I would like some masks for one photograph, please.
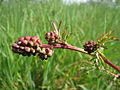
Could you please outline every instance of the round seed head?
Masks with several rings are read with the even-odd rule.
[[[19,45],[21,45],[23,43],[20,41],[15,42]]]
[[[31,36],[25,36],[24,39],[26,40],[30,40]]]
[[[32,46],[34,45],[33,41],[28,41],[28,43],[31,47]]]
[[[42,42],[39,38],[36,42],[39,44],[43,43]]]
[[[32,48],[30,48],[30,51],[33,53],[35,53],[35,50]]]
[[[24,50],[24,47],[22,46],[18,47],[23,50]]]
[[[37,52],[40,53],[41,52],[41,48],[39,47],[37,47]]]
[[[28,43],[28,41],[27,40],[23,40],[22,43],[22,45],[27,45]]]
[[[25,47],[25,51],[30,52],[31,50],[29,47]]]
[[[50,52],[50,48],[45,48],[45,52],[48,53]]]
[[[53,36],[50,37],[51,40],[55,40],[55,37]]]
[[[36,42],[35,41],[34,46],[38,46],[40,45]]]
[[[52,36],[51,35],[50,32],[47,32],[46,35],[48,37]]]
[[[40,38],[37,36],[32,36],[31,39],[31,41],[35,41]]]
[[[47,55],[44,56],[45,58],[46,61],[48,57]]]
[[[41,53],[46,54],[45,48],[42,48],[42,49]]]
[[[52,56],[52,52],[48,52],[50,53],[47,54],[49,57]]]
[[[11,45],[13,46],[11,47],[15,48],[14,47],[16,48],[18,45],[15,43]]]
[[[24,39],[24,37],[22,37],[18,39],[20,40],[18,41],[23,41]]]
[[[17,48],[21,47],[17,45],[16,48]]]

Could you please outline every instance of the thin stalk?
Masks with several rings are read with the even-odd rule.
[[[42,45],[40,46],[44,48],[45,48],[49,47],[48,48],[52,47],[53,48],[60,48],[72,50],[84,53],[84,54],[88,54],[89,55],[94,56],[94,54],[89,54],[85,51],[83,50],[85,49],[80,48],[70,45],[48,45],[44,44]],[[112,67],[113,68],[120,73],[120,69],[115,65],[104,57],[102,54],[98,53],[98,54],[104,61],[106,63]]]
[[[58,33],[60,33],[60,29],[62,22],[63,21],[60,21],[58,29]]]
[[[114,76],[115,78],[113,79],[119,78],[120,76],[120,74],[117,75],[112,72],[110,72],[110,71],[105,69],[99,68],[99,69],[104,71]]]
[[[120,69],[115,65],[111,62],[109,61],[111,60],[107,60],[102,54],[98,53],[98,54],[104,61],[106,63],[116,70],[120,73]]]
[[[85,51],[83,50],[85,49],[80,48],[70,45],[50,45],[44,44],[40,46],[43,48],[51,48],[49,47],[56,48],[60,48],[72,50],[80,52],[87,54],[89,54]]]
[[[52,22],[54,29],[54,31],[58,33],[58,31],[55,23],[54,22],[53,20]]]

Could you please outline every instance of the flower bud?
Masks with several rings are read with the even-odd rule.
[[[33,46],[34,45],[33,41],[28,41],[28,45]]]
[[[51,35],[50,32],[47,32],[46,35],[48,37],[52,36]]]
[[[51,55],[52,57],[52,52],[50,52],[46,55],[50,57]]]
[[[31,50],[29,47],[25,47],[25,51],[30,52]]]
[[[40,53],[41,52],[41,48],[39,47],[37,47],[37,52]]]
[[[30,40],[31,36],[25,36],[24,39],[26,40]]]
[[[22,46],[18,47],[23,50],[26,48]]]
[[[27,45],[28,43],[28,41],[27,40],[23,40],[22,43],[23,45]]]
[[[31,41],[35,41],[40,38],[37,36],[32,36],[31,39]]]
[[[96,49],[97,51],[98,46],[96,45],[98,44],[92,41],[87,41],[86,43],[85,41],[84,50],[87,51],[89,53],[91,53],[95,51]]]
[[[39,38],[36,42],[39,44],[43,43],[42,42]]]
[[[30,48],[30,51],[33,53],[35,53],[35,50],[32,48]]]
[[[21,45],[23,43],[20,41],[15,42],[19,45]]]
[[[24,37],[22,37],[17,40],[22,41],[24,40]]]
[[[15,47],[15,48],[19,46],[15,43],[11,45],[13,46],[11,47]]]
[[[36,42],[35,41],[34,46],[38,46],[40,45]]]
[[[55,37],[53,36],[50,37],[51,40],[55,40]]]
[[[42,48],[42,49],[41,53],[46,54],[45,48]]]
[[[45,48],[45,52],[48,53],[50,52],[50,48]]]

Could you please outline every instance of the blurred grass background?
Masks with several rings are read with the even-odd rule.
[[[67,90],[71,89],[86,90],[119,90],[120,86],[120,80],[114,81],[112,76],[103,71],[97,70],[91,62],[89,56],[73,51],[60,49],[56,50],[52,57],[46,61],[42,61],[37,57],[25,57],[12,53],[11,48],[11,44],[15,41],[20,37],[27,35],[36,35],[40,37],[45,44],[46,42],[44,38],[45,33],[53,29],[51,22],[53,19],[58,26],[60,19],[62,22],[62,26],[61,31],[67,30],[67,32],[72,34],[68,39],[69,44],[79,47],[83,47],[84,42],[88,40],[92,40],[96,41],[102,34],[110,30],[114,31],[113,35],[120,39],[120,8],[110,7],[104,4],[96,3],[84,3],[79,5],[74,3],[75,4],[67,5],[63,4],[60,0],[42,0],[45,2],[36,3],[29,0],[9,0],[9,2],[4,3],[0,5],[0,90],[35,90],[46,89],[50,90],[63,89]],[[108,59],[110,59],[112,62],[120,67],[120,42],[113,42],[108,44],[109,49],[104,52]],[[115,71],[106,64],[106,68],[113,72],[118,73]]]

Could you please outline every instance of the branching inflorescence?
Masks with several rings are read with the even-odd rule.
[[[39,56],[41,60],[46,60],[50,57],[51,57],[54,52],[55,47],[56,48],[60,48],[72,50],[84,53],[92,56],[99,60],[98,56],[106,63],[112,67],[112,68],[116,70],[120,73],[120,69],[115,65],[108,60],[106,58],[104,54],[102,53],[101,48],[105,49],[107,47],[104,44],[109,41],[118,41],[120,40],[112,36],[111,35],[112,31],[108,32],[100,37],[97,42],[91,41],[92,40],[85,42],[85,45],[83,45],[84,49],[73,46],[69,44],[63,40],[60,34],[60,31],[61,21],[58,28],[58,30],[54,22],[52,22],[54,29],[54,31],[47,32],[45,35],[45,39],[47,40],[48,44],[42,44],[42,40],[37,36],[27,36],[19,38],[18,41],[17,41],[13,44],[12,45],[12,51],[15,53],[17,53],[23,56]],[[120,75],[118,76],[117,74],[117,77],[120,77]]]

